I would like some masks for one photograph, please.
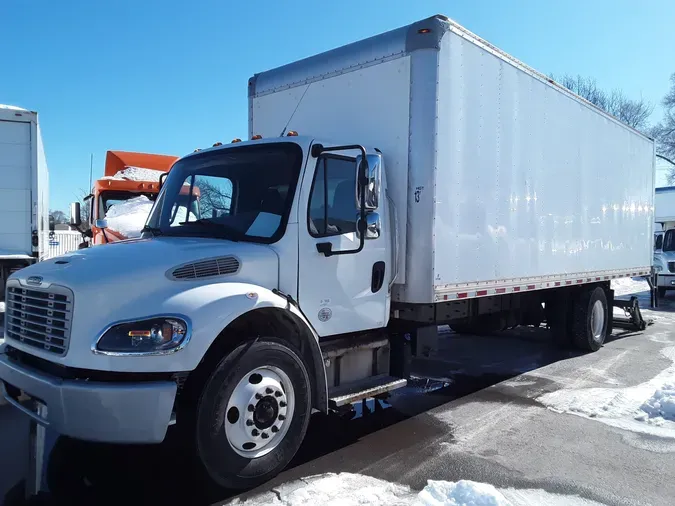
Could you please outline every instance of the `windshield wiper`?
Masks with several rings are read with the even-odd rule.
[[[241,238],[246,235],[246,234],[235,228],[229,225],[224,224],[215,222],[208,219],[203,218],[193,221],[187,221],[178,223],[181,225],[188,225],[195,224],[225,231],[234,236],[235,237],[227,237],[227,239],[236,242]]]
[[[162,235],[162,233],[160,229],[155,227],[151,227],[146,225],[142,228],[141,233],[142,234],[145,232],[149,232],[154,236],[158,236]]]

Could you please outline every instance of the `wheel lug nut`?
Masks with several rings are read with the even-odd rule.
[[[282,401],[280,401],[279,404],[280,408],[281,406],[282,408],[287,406],[286,402]]]
[[[262,395],[260,393],[256,393],[255,396],[256,399],[258,400],[262,399]]]
[[[249,412],[253,412],[255,409],[255,407],[251,404],[249,404],[247,409],[248,409]]]
[[[247,421],[246,419],[246,425],[249,426],[253,426],[254,424],[253,420],[248,419]]]
[[[278,391],[276,391],[275,394],[276,397],[281,397],[283,395],[282,392]]]
[[[280,415],[282,414],[278,415],[278,419],[282,421],[285,420],[286,416],[285,418],[285,415]]]
[[[265,439],[269,438],[269,435],[265,432],[264,431],[261,435],[262,438]]]
[[[254,437],[259,435],[259,431],[257,429],[253,429],[251,433]]]
[[[273,392],[272,388],[268,388],[270,387],[266,388],[266,393],[268,394],[272,394]]]
[[[279,431],[277,430],[279,430],[277,426],[272,426],[271,429],[272,432],[275,433]]]

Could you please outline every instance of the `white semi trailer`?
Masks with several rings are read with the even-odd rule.
[[[37,261],[45,255],[49,238],[48,170],[45,157],[37,113],[17,107],[0,104],[0,289],[4,295],[4,284],[11,273]]]
[[[654,142],[446,18],[437,16],[252,77],[249,83],[249,141],[214,147],[185,156],[172,167],[140,239],[80,251],[18,271],[9,281],[5,343],[0,358],[0,376],[7,399],[39,423],[76,438],[117,443],[160,443],[174,422],[206,474],[223,487],[249,488],[269,479],[286,466],[303,440],[312,410],[327,411],[404,386],[411,356],[423,356],[434,348],[438,323],[479,332],[547,321],[557,342],[597,351],[611,330],[612,278],[650,274],[652,261]],[[37,401],[41,410],[34,413],[15,401],[21,391]]]

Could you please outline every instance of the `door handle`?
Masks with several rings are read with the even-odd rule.
[[[378,261],[373,264],[372,272],[371,285],[371,289],[372,293],[376,293],[380,290],[384,283],[385,271],[386,270],[384,261]]]

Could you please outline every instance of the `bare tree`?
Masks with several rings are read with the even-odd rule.
[[[566,74],[557,79],[554,75],[550,77],[566,88],[582,97],[632,127],[642,131],[648,130],[648,121],[654,109],[653,105],[641,98],[636,100],[626,97],[621,90],[615,89],[609,93],[599,88],[595,79],[578,75],[576,77]]]
[[[68,219],[66,215],[63,211],[57,210],[51,210],[50,213],[50,221],[53,221],[54,224],[64,224],[68,223]]]
[[[658,152],[668,158],[675,159],[675,72],[670,77],[671,88],[662,101],[664,112],[663,120],[654,126],[651,132],[653,137],[656,139]],[[670,185],[675,183],[675,170],[672,169],[668,177]]]

